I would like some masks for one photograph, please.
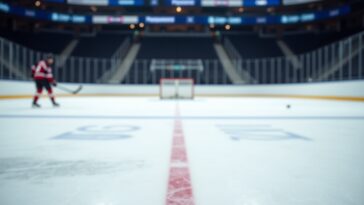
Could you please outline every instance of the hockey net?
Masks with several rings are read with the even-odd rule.
[[[194,97],[194,80],[191,78],[164,78],[160,79],[160,98],[163,99],[193,99]]]

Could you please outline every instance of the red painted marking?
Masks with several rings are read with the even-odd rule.
[[[193,196],[191,182],[188,167],[180,168],[173,168],[173,166],[170,170],[170,174],[168,188],[167,201],[167,205],[194,205],[194,201]]]
[[[195,205],[194,200],[191,181],[189,169],[188,164],[187,154],[183,132],[182,123],[180,119],[176,119],[175,124],[173,136],[172,151],[171,161],[169,175],[168,187],[166,201],[166,205]],[[177,104],[176,113],[176,117],[179,117],[179,109]]]
[[[184,146],[184,139],[185,138],[181,137],[174,136],[173,146]]]
[[[171,158],[172,163],[175,162],[187,162],[187,154],[185,148],[186,147],[174,147],[172,150],[172,160]]]

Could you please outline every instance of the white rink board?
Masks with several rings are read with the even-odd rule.
[[[41,98],[42,109],[30,109],[30,99],[0,100],[0,204],[9,205],[35,204],[40,205],[142,205],[165,205],[170,161],[173,127],[176,116],[177,104],[181,117],[185,137],[195,205],[301,205],[364,204],[364,157],[363,153],[364,137],[364,102],[354,102],[268,98],[200,98],[177,101],[171,100],[161,101],[156,97],[68,97],[56,99],[61,103],[61,108],[52,108],[48,99]],[[290,109],[285,108],[287,104],[291,105]]]
[[[224,86],[220,85],[219,86],[203,85],[195,85],[195,92],[196,96],[203,95],[242,95],[246,94],[267,95],[297,95],[320,96],[336,96],[359,97],[364,97],[364,80],[357,80],[355,81],[334,82],[312,83],[293,84],[259,85],[228,85]],[[81,94],[111,94],[134,95],[159,95],[159,85],[130,85],[114,84],[106,85],[84,84]],[[0,95],[34,95],[34,83],[27,81],[20,81],[0,80]],[[64,83],[60,84],[69,88],[76,88],[80,84]],[[55,89],[55,94],[64,94],[65,92]]]

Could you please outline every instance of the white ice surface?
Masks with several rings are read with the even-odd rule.
[[[364,205],[364,103],[338,101],[256,98],[199,98],[193,101],[185,100],[179,102],[171,100],[161,101],[155,98],[91,97],[58,98],[62,108],[52,108],[47,99],[41,99],[42,109],[30,109],[30,100],[0,100],[0,205],[7,205],[146,205],[165,205],[173,129],[177,103],[179,106],[185,135],[193,188],[196,205],[334,205]],[[285,108],[287,104],[291,105],[290,109]]]

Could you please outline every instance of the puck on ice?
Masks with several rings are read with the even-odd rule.
[[[287,109],[290,109],[291,107],[290,103],[289,105],[288,103],[286,106]]]

